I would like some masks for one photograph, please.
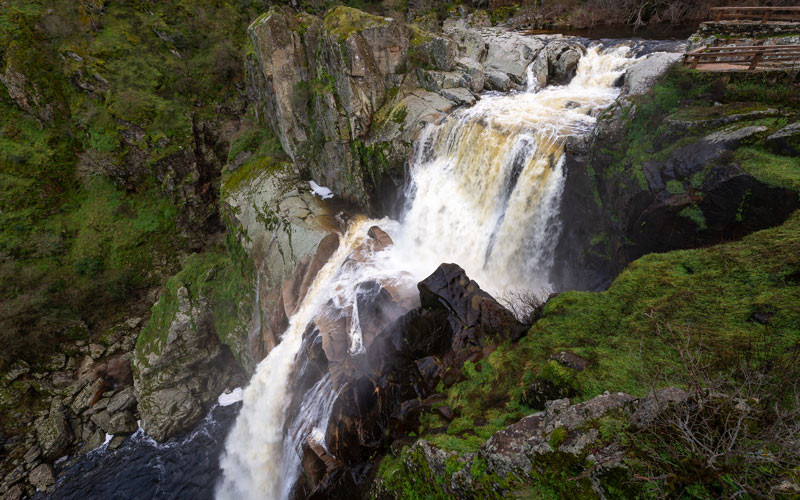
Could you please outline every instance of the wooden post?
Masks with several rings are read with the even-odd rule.
[[[754,71],[761,60],[762,56],[762,51],[758,51],[753,57],[750,65],[748,69],[750,71]]]
[[[769,9],[765,10],[765,11],[761,21],[762,24],[766,23],[769,19],[772,11]]]
[[[720,22],[723,14],[723,11],[722,10],[718,10],[717,12],[715,21],[718,22]]]

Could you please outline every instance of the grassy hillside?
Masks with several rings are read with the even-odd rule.
[[[141,293],[175,272],[182,253],[203,229],[186,223],[186,199],[177,194],[168,173],[180,167],[181,152],[197,149],[200,124],[221,125],[241,112],[243,71],[242,52],[247,24],[262,7],[259,2],[187,1],[147,4],[136,1],[11,1],[0,12],[0,68],[7,76],[0,88],[0,327],[4,348],[0,356],[0,372],[17,357],[35,361],[62,340],[82,338],[130,312]],[[225,129],[212,132],[221,140],[219,156],[227,154]]]

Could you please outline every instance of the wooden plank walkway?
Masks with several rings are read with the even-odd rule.
[[[704,47],[688,53],[684,55],[684,64],[701,71],[754,71],[790,69],[800,67],[800,45],[741,45],[737,46]]]
[[[800,22],[800,6],[792,6],[790,7],[718,7],[709,9],[711,17],[715,22],[755,22],[763,24],[765,23],[786,22]]]

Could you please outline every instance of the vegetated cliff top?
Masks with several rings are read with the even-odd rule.
[[[70,330],[69,325],[85,323],[90,330],[107,324],[125,310],[119,308],[175,271],[176,255],[201,232],[216,210],[213,185],[200,195],[202,185],[213,180],[226,157],[228,134],[221,122],[238,118],[242,108],[242,50],[247,24],[262,9],[260,3],[202,1],[143,5],[139,2],[12,1],[6,2],[0,14],[0,113],[2,125],[0,136],[0,264],[4,353],[0,357],[0,372],[12,358],[21,357],[33,361],[57,345],[52,340],[86,336],[85,327]],[[189,165],[202,155],[196,172]]]

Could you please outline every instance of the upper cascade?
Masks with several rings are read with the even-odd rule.
[[[354,219],[333,255],[317,274],[275,349],[260,363],[244,394],[244,405],[229,438],[222,461],[224,476],[216,494],[219,499],[287,499],[300,473],[303,446],[311,442],[325,450],[331,412],[350,379],[363,370],[363,360],[381,347],[374,337],[404,312],[418,305],[416,285],[444,262],[456,262],[487,291],[496,296],[515,291],[539,293],[549,287],[548,273],[559,228],[558,208],[564,181],[563,162],[565,138],[590,131],[597,112],[612,103],[620,91],[614,84],[634,59],[628,57],[628,47],[603,49],[595,45],[580,59],[575,76],[568,85],[547,87],[538,91],[485,95],[475,106],[456,112],[439,123],[428,125],[415,145],[403,221]],[[329,374],[297,388],[316,361],[309,359],[314,335],[319,335]]]

